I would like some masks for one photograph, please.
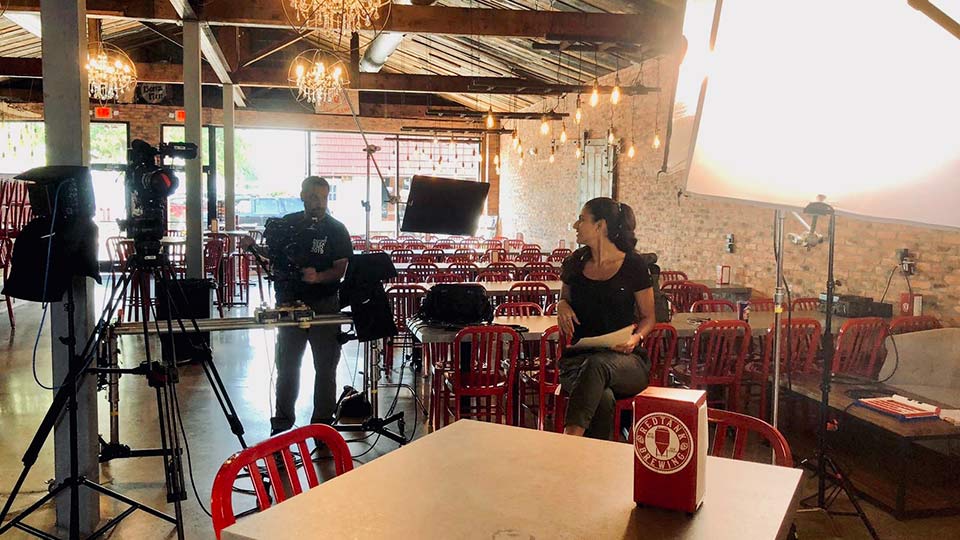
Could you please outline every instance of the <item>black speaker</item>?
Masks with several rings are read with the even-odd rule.
[[[175,284],[170,289],[170,301],[168,310],[167,284],[163,282],[156,282],[156,314],[161,330],[166,328],[165,322],[168,316],[172,316],[174,329],[178,327],[177,317],[182,318],[187,329],[192,327],[191,319],[209,319],[211,315],[211,293],[215,286],[211,279],[181,279],[177,281],[184,292],[182,296]],[[169,336],[160,335],[162,357],[168,361],[194,360],[210,343],[210,332],[191,332],[186,334],[174,334],[172,341]]]

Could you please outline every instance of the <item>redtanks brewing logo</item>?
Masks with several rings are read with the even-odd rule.
[[[651,413],[639,419],[634,428],[634,437],[635,453],[638,459],[650,470],[662,474],[672,474],[683,469],[691,459],[694,450],[692,436],[687,426],[676,417],[665,413]]]

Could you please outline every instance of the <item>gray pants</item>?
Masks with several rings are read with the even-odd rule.
[[[613,418],[616,400],[634,396],[648,386],[649,362],[640,349],[633,354],[625,354],[605,349],[598,349],[565,355],[559,362],[561,387],[569,396],[564,425],[576,425],[585,429],[585,436],[600,439],[610,439],[613,429]]]
[[[291,327],[282,327],[278,329],[275,360],[277,372],[276,391],[276,415],[271,420],[272,431],[277,432],[290,429],[296,421],[295,406],[299,390],[301,361],[309,340],[314,363],[315,375],[313,398],[314,405],[310,423],[324,422],[329,424],[335,416],[337,367],[340,358],[341,346],[337,340],[339,325],[316,325],[306,329]],[[337,294],[309,305],[318,314],[331,314],[339,312],[339,303]]]

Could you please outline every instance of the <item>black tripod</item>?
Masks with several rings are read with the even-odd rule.
[[[818,216],[829,216],[828,239],[828,272],[826,285],[825,322],[821,345],[824,354],[821,383],[821,399],[819,405],[817,433],[817,449],[814,466],[818,480],[817,492],[801,502],[806,504],[815,497],[817,505],[808,507],[809,510],[822,510],[829,515],[858,516],[873,539],[880,539],[856,496],[846,473],[827,453],[828,439],[828,432],[837,430],[837,424],[829,419],[829,398],[834,355],[834,346],[832,329],[835,286],[834,271],[835,227],[835,212],[831,206],[823,202],[814,202],[807,206],[803,212],[814,216],[812,231]],[[840,492],[844,493],[854,508],[856,512],[842,512],[831,510],[830,506],[839,496]],[[827,480],[834,484],[834,488],[828,495]],[[801,465],[810,465],[810,460],[805,460]]]
[[[131,257],[116,283],[98,321],[81,354],[76,354],[73,292],[68,288],[68,300],[65,306],[68,313],[68,337],[60,339],[68,346],[70,362],[69,372],[22,459],[24,467],[0,515],[0,523],[5,519],[24,482],[64,407],[68,410],[70,437],[70,475],[47,494],[0,528],[0,535],[15,527],[41,538],[52,539],[58,538],[24,523],[24,519],[66,489],[70,489],[71,495],[69,534],[71,540],[80,538],[79,523],[79,487],[85,486],[99,493],[125,503],[131,506],[91,534],[89,538],[100,537],[134,512],[141,510],[176,525],[179,538],[183,538],[181,501],[187,499],[181,458],[179,410],[176,391],[177,375],[173,351],[163,362],[151,362],[148,335],[148,321],[144,316],[143,327],[146,361],[135,369],[95,368],[88,367],[106,336],[108,327],[137,271],[151,273],[158,284],[163,284],[169,307],[171,284],[178,290],[184,304],[186,298],[171,266],[156,245],[138,244],[138,254]],[[79,474],[76,393],[87,373],[107,374],[112,373],[146,374],[149,384],[156,389],[161,442],[161,449],[135,451],[123,446],[106,450],[107,457],[101,452],[101,461],[115,457],[164,456],[165,483],[167,488],[167,500],[175,505],[174,517],[92,482]],[[212,360],[208,346],[200,357],[206,374],[212,384],[232,430],[244,448],[243,429]],[[167,316],[167,331],[172,335],[172,316]],[[184,321],[178,317],[179,329],[185,333]],[[196,320],[191,318],[194,332],[200,332]]]

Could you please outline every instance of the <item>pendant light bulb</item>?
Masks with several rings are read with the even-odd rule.
[[[611,104],[616,105],[620,102],[621,96],[621,90],[617,82],[612,90],[611,94],[610,99]]]
[[[591,107],[596,107],[599,102],[599,90],[598,85],[596,79],[591,94],[589,102]]]
[[[498,153],[496,156],[495,154],[493,161],[495,166],[499,166],[500,162],[499,155]]]
[[[630,158],[634,158],[635,156],[636,151],[632,140],[631,142],[627,152],[627,156]]]
[[[519,166],[522,167],[524,162],[522,155],[521,155],[519,159]]]
[[[612,127],[611,126],[608,130],[608,135],[607,140],[610,145],[614,144],[615,140],[614,132]]]
[[[492,114],[492,109],[488,108],[488,113],[486,117],[486,125],[487,129],[493,129],[493,128],[495,124],[494,118]]]
[[[661,141],[659,135],[659,133],[656,133],[653,140],[652,144],[652,148],[656,150],[657,148],[658,150],[661,145]]]
[[[551,147],[551,150],[548,159],[549,163],[554,163],[555,159],[555,151],[553,147]]]
[[[575,148],[575,156],[576,158],[580,158],[581,156],[581,150],[579,144],[577,144]]]
[[[519,137],[517,131],[514,131],[512,137],[512,142],[511,140],[512,148],[516,149],[519,143]]]
[[[566,143],[568,138],[567,133],[565,129],[565,124],[562,124],[562,128],[559,139],[561,143],[561,144]]]
[[[540,127],[540,134],[545,135],[549,134],[550,130],[550,126],[548,121],[545,115],[542,119]]]
[[[582,112],[580,95],[578,93],[576,100],[576,108],[574,117],[577,125],[581,124],[583,114]]]

